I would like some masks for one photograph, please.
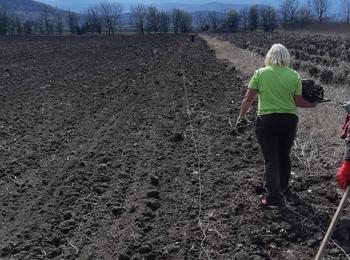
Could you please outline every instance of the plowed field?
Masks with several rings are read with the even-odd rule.
[[[192,43],[182,36],[145,36],[32,38],[0,39],[0,102],[0,259],[256,259],[308,259],[314,256],[323,233],[340,199],[334,179],[334,172],[320,164],[312,173],[297,158],[293,158],[293,189],[304,201],[298,206],[289,205],[285,210],[278,212],[261,210],[258,205],[258,196],[263,193],[263,161],[252,129],[241,135],[232,134],[232,129],[246,85],[239,72],[227,64],[217,60],[212,50],[201,40]],[[327,259],[339,259],[349,243],[347,231],[336,237],[340,248],[331,242],[326,254]]]

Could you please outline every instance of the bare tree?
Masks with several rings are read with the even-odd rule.
[[[37,34],[40,32],[42,34],[44,34],[42,23],[41,19],[37,19],[33,21],[33,27],[32,27],[34,31],[34,32],[32,33]]]
[[[14,17],[10,15],[7,24],[6,34],[9,35],[15,35],[16,33],[15,22],[13,18]]]
[[[265,32],[273,32],[277,25],[277,13],[275,9],[271,6],[261,6],[260,9],[260,15],[262,19],[262,22],[264,29]]]
[[[57,9],[54,17],[55,21],[54,22],[56,30],[57,33],[62,34],[64,29],[63,17],[62,13],[58,10]]]
[[[342,6],[341,6],[343,14],[344,20],[345,21],[348,23],[350,23],[350,0],[342,0]]]
[[[280,10],[282,21],[282,26],[285,28],[294,24],[295,24],[296,20],[296,15],[299,7],[299,3],[298,0],[284,0],[281,5]]]
[[[85,26],[87,31],[92,33],[96,33],[96,32],[100,34],[102,33],[102,20],[99,8],[99,6],[94,6],[90,8],[87,11],[85,16],[86,16]]]
[[[192,17],[191,13],[190,13],[183,11],[182,14],[180,24],[180,28],[182,33],[186,33],[190,31],[192,26]]]
[[[224,24],[227,20],[228,11],[225,8],[221,7],[217,13],[218,21],[218,25],[219,29],[221,26],[222,28]]]
[[[326,18],[330,9],[330,1],[328,0],[313,0],[313,4],[314,10],[318,18],[318,20],[319,22],[323,22]]]
[[[228,31],[233,32],[237,31],[238,29],[239,22],[240,18],[239,13],[235,10],[229,10],[226,15],[226,19],[224,25],[226,26],[224,26]]]
[[[179,33],[180,29],[181,11],[182,13],[182,11],[178,9],[174,9],[172,15],[172,19],[174,32],[175,34]]]
[[[9,21],[10,17],[9,19],[8,9],[6,5],[5,7],[4,5],[0,7],[0,34],[2,35],[6,35],[7,33],[8,25]]]
[[[142,4],[138,4],[136,5],[131,7],[131,23],[135,25],[137,29],[140,34],[144,34],[146,20],[147,12],[146,7]]]
[[[22,35],[23,31],[23,26],[21,18],[19,15],[15,15],[13,18],[14,25],[15,29],[15,34],[20,35]]]
[[[114,34],[112,35],[114,35],[118,25],[120,25],[120,20],[122,12],[122,7],[119,3],[104,2],[99,4],[100,13],[101,15],[102,21],[104,25],[107,29],[108,31],[108,35]]]
[[[170,26],[171,20],[171,16],[169,12],[165,11],[161,11],[159,15],[160,23],[160,31],[163,33],[168,33]]]
[[[258,6],[256,5],[254,5],[249,8],[249,10],[248,17],[250,30],[253,32],[256,32],[258,27],[258,17],[259,19]]]
[[[242,27],[245,32],[248,28],[249,24],[249,11],[248,7],[244,7],[246,8],[241,9],[240,14],[241,27]]]
[[[29,35],[33,34],[34,26],[34,21],[32,20],[26,20],[23,25],[24,34]]]
[[[306,5],[305,5],[298,9],[296,16],[297,16],[297,22],[300,27],[304,27],[310,23],[312,19],[312,5],[311,0],[309,0]]]
[[[173,12],[172,18],[174,30],[175,33],[179,33],[180,32],[185,33],[190,31],[192,23],[192,16],[191,14],[184,11],[178,9],[174,9]]]
[[[41,19],[42,33],[45,34],[49,35],[53,34],[54,28],[54,20],[52,15],[49,11],[47,7],[44,7],[42,10],[41,17],[40,21]]]
[[[16,30],[16,19],[17,17],[12,14],[8,16],[7,28],[6,29],[6,34],[11,35],[16,35],[17,31]]]
[[[194,21],[196,25],[200,28],[201,31],[206,31],[210,29],[210,25],[209,21],[208,16],[206,16],[201,12],[196,12],[194,17]]]
[[[212,11],[208,13],[208,18],[210,27],[214,30],[216,30],[219,26],[220,21],[219,17],[218,12],[214,11]]]
[[[160,14],[157,8],[153,6],[148,7],[147,17],[146,15],[147,26],[146,26],[149,33],[151,32],[155,32],[156,33],[159,31],[160,27]]]
[[[78,32],[79,22],[79,18],[77,14],[73,12],[69,12],[67,17],[68,21],[68,24],[69,30],[71,33],[72,34],[77,34]]]

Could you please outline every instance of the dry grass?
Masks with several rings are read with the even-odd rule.
[[[310,171],[312,171],[313,166],[318,160],[315,159],[325,158],[324,164],[328,164],[332,169],[336,169],[342,159],[344,150],[344,143],[339,137],[341,131],[341,127],[345,118],[345,113],[343,109],[340,105],[348,96],[348,92],[346,88],[327,86],[326,89],[329,98],[333,100],[331,103],[322,103],[313,109],[301,109],[299,115],[299,123],[298,134],[293,151],[302,163],[307,166]]]

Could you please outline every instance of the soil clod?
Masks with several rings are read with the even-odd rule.
[[[147,197],[152,198],[159,199],[159,194],[160,194],[159,190],[152,190],[148,192],[147,193]]]
[[[112,209],[112,213],[117,217],[119,217],[125,212],[125,208],[118,206],[117,207],[113,207]]]

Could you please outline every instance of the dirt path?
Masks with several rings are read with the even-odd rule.
[[[217,37],[213,37],[206,34],[199,34],[200,37],[206,41],[211,48],[215,50],[217,58],[221,60],[227,60],[237,68],[245,77],[249,77],[253,74],[255,70],[263,66],[264,65],[264,61],[262,57],[260,57],[252,52],[237,47],[231,43],[227,41],[222,40]]]
[[[205,40],[210,47],[215,51],[216,57],[220,60],[225,60],[229,62],[235,66],[241,73],[243,75],[248,78],[252,76],[255,70],[259,68],[264,66],[264,58],[251,51],[244,49],[238,47],[228,41],[215,36],[211,36],[207,34],[199,34],[200,37]],[[301,76],[304,78],[309,77],[307,72],[300,71]]]

